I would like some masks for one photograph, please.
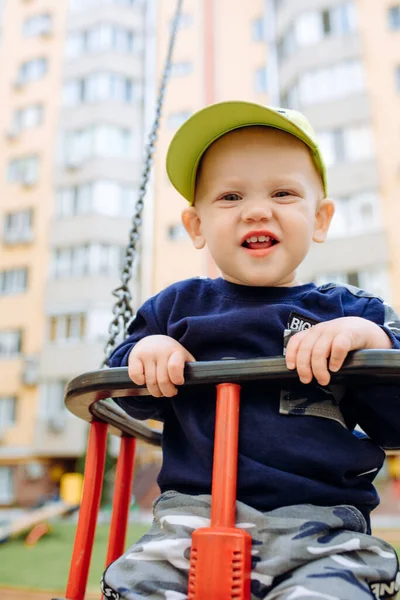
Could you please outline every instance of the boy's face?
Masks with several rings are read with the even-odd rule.
[[[324,241],[334,209],[332,202],[324,198],[322,183],[306,145],[292,135],[279,130],[260,126],[242,128],[228,133],[212,144],[203,157],[197,180],[194,206],[183,210],[182,220],[196,248],[207,246],[224,279],[237,284],[256,286],[296,286],[296,269],[305,257],[313,240],[319,242]]]

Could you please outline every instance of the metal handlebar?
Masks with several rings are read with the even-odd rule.
[[[130,435],[154,445],[160,445],[161,437],[160,432],[129,416],[120,408],[106,399],[113,398],[149,395],[145,386],[138,386],[129,379],[127,367],[92,371],[74,378],[67,386],[65,394],[65,402],[68,409],[78,417],[89,422],[97,420],[111,424],[111,433],[118,435]],[[225,382],[234,383],[254,380],[285,381],[298,379],[297,372],[288,370],[283,356],[269,358],[208,361],[187,363],[185,369],[185,385],[217,384]],[[374,383],[400,384],[400,350],[361,350],[349,354],[341,370],[332,374],[332,383],[364,385]]]

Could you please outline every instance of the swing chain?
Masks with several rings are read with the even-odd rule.
[[[145,196],[153,162],[153,157],[159,128],[162,109],[166,90],[166,86],[170,73],[172,62],[172,56],[177,33],[183,0],[178,0],[172,22],[170,38],[156,103],[156,116],[150,131],[145,151],[144,167],[137,200],[129,234],[129,241],[125,253],[121,275],[121,284],[111,292],[117,299],[112,310],[114,317],[109,326],[109,338],[104,349],[105,357],[101,367],[107,367],[109,357],[121,333],[125,337],[129,322],[133,319],[132,300],[132,295],[129,288],[129,283],[132,277],[134,264],[137,257],[137,244],[139,240]]]

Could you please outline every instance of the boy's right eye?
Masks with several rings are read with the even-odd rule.
[[[234,193],[229,193],[224,195],[220,198],[223,200],[232,201],[236,201],[241,199],[241,198],[238,194]]]

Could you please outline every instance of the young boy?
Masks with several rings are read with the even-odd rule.
[[[196,249],[207,246],[223,277],[215,279],[196,278],[177,283],[146,301],[129,328],[130,336],[115,351],[109,361],[111,367],[128,365],[129,375],[136,384],[146,384],[151,396],[118,400],[135,419],[155,418],[164,422],[162,468],[158,480],[162,494],[154,503],[154,521],[150,531],[104,572],[103,592],[107,598],[134,600],[142,598],[176,600],[187,598],[187,580],[192,530],[209,524],[215,406],[214,386],[180,388],[186,361],[275,356],[285,352],[288,369],[297,369],[300,381],[284,387],[268,382],[249,382],[242,385],[239,449],[237,523],[252,534],[252,599],[302,599],[351,600],[393,597],[398,588],[396,554],[388,544],[370,535],[370,511],[380,502],[372,482],[384,460],[383,448],[400,447],[400,393],[392,388],[345,389],[330,384],[330,372],[338,371],[350,350],[400,348],[395,312],[378,297],[350,286],[301,284],[295,274],[313,242],[324,242],[335,207],[327,197],[326,169],[311,127],[301,113],[243,102],[227,102],[207,107],[190,118],[173,137],[167,157],[167,169],[173,185],[190,202],[181,219]],[[358,423],[368,436],[361,438],[352,432]]]

